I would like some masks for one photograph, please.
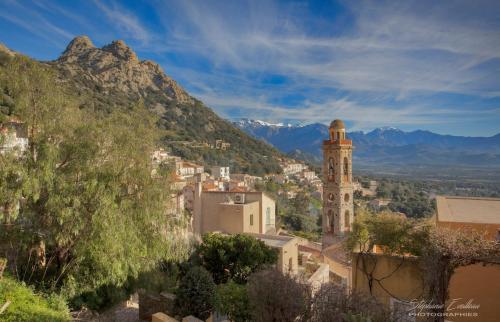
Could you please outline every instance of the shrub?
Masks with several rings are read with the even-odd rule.
[[[246,282],[249,276],[256,271],[265,268],[266,266],[275,264],[277,260],[277,256],[276,252],[261,241],[251,236],[243,235],[234,235],[228,236],[215,233],[210,233],[203,236],[203,243],[198,246],[193,256],[192,261],[197,262],[211,273],[216,284],[224,283],[231,279],[236,282],[241,284]]]
[[[311,290],[307,284],[300,283],[288,275],[284,275],[276,270],[272,269],[255,273],[250,278],[248,284],[248,295],[250,304],[252,308],[253,321],[258,322],[266,322],[271,321],[278,322],[301,321],[308,321],[310,310],[310,300]]]
[[[60,296],[52,295],[47,298],[33,293],[33,290],[18,282],[11,277],[5,276],[0,282],[0,306],[8,301],[12,302],[0,316],[0,320],[4,322],[30,322],[34,321],[47,322],[55,322],[70,321],[69,311],[64,300]]]
[[[191,268],[181,280],[177,292],[176,305],[179,316],[183,316],[192,315],[204,320],[208,318],[213,308],[216,286],[209,272],[202,267],[195,267]]]
[[[245,322],[252,321],[251,308],[248,297],[247,289],[245,285],[238,284],[230,280],[228,283],[219,285],[217,288],[215,304],[215,307],[218,313],[225,314],[231,321],[238,322]]]

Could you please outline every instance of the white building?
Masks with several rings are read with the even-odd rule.
[[[216,179],[220,179],[229,180],[230,178],[230,171],[229,167],[217,166],[213,166],[211,169],[212,176]]]
[[[190,162],[184,161],[178,161],[180,162],[176,162],[176,174],[184,178],[186,178],[194,176],[198,174],[202,174],[204,171],[204,167]]]
[[[284,175],[291,175],[299,173],[307,169],[307,166],[301,163],[295,162],[289,162],[291,163],[285,162],[287,163],[282,163],[281,165],[283,172]]]
[[[23,123],[16,119],[12,119],[0,125],[0,154],[2,154],[11,151],[15,151],[18,153],[22,153],[27,150],[28,146],[28,137],[26,127]]]

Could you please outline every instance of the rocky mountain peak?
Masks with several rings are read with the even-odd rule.
[[[134,51],[121,40],[116,40],[100,48],[95,47],[90,39],[86,36],[79,36],[72,40],[62,55],[53,63],[76,79],[79,79],[82,86],[86,86],[91,83],[95,83],[105,90],[116,90],[145,98],[148,93],[154,93],[165,96],[168,100],[174,100],[183,103],[190,103],[194,100],[171,78],[165,74],[159,65],[151,61],[140,61]]]
[[[126,60],[129,60],[138,61],[137,55],[135,53],[131,48],[127,46],[123,40],[117,40],[115,41],[114,41],[110,44],[103,47],[102,48],[103,51],[106,51],[111,53],[118,58]]]
[[[68,45],[63,53],[63,57],[64,56],[81,53],[89,49],[92,49],[96,47],[94,45],[88,36],[82,35],[84,36],[78,36],[73,39]]]

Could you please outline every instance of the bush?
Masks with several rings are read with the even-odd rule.
[[[181,280],[177,291],[176,304],[178,314],[183,317],[185,316],[192,315],[204,320],[208,318],[213,308],[216,287],[209,272],[202,267],[192,267]]]
[[[251,236],[238,234],[229,236],[216,233],[210,233],[203,236],[203,243],[198,246],[192,258],[192,262],[197,262],[211,273],[216,284],[225,283],[230,279],[241,284],[246,283],[247,279],[252,273],[269,265],[274,265],[277,260],[277,255],[275,250],[269,247],[259,240]]]
[[[258,272],[252,275],[248,283],[248,293],[249,301],[252,308],[253,321],[258,322],[265,322],[272,321],[276,322],[303,321],[308,321],[310,310],[310,300],[311,291],[308,285],[300,283],[288,275],[284,275],[276,270],[272,269]]]
[[[5,276],[0,282],[0,306],[10,300],[11,303],[0,317],[0,320],[4,322],[30,322],[34,321],[47,322],[55,322],[70,321],[69,311],[64,300],[59,296],[54,294],[46,298],[40,295],[34,294],[33,290],[18,282],[11,277]]]
[[[344,288],[331,283],[322,285],[315,295],[312,302],[313,311],[310,322],[387,322],[392,321],[389,311],[384,308],[375,298],[369,295],[354,293],[350,293]]]
[[[217,288],[215,307],[218,313],[225,314],[231,321],[238,322],[245,322],[252,321],[251,311],[251,307],[249,303],[248,295],[246,286],[238,284],[230,280],[228,283],[219,285]]]

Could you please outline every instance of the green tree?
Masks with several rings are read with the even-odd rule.
[[[231,321],[238,322],[248,322],[252,321],[252,310],[249,302],[246,285],[241,285],[230,280],[225,284],[221,284],[217,286],[215,306],[218,313],[225,314]]]
[[[212,273],[214,280],[217,284],[225,283],[230,279],[238,283],[246,283],[247,279],[252,273],[269,265],[275,264],[277,260],[277,254],[275,250],[269,247],[259,240],[251,236],[239,234],[235,235],[224,235],[216,233],[209,233],[204,235],[202,243],[197,247],[193,255],[192,260],[198,263]]]
[[[191,268],[181,280],[176,295],[176,305],[179,315],[183,317],[188,315],[192,315],[204,320],[207,319],[212,311],[215,299],[216,291],[216,286],[210,273],[202,267],[196,266]]]
[[[0,204],[13,203],[17,199],[22,201],[16,214],[7,212],[11,225],[0,233],[0,242],[9,241],[8,255],[20,279],[44,288],[58,289],[62,287],[66,295],[72,296],[106,285],[121,285],[129,278],[153,267],[162,259],[179,258],[185,254],[186,248],[171,234],[172,224],[165,212],[170,197],[168,176],[161,172],[153,177],[150,156],[161,134],[156,128],[157,119],[140,105],[129,110],[100,113],[80,109],[78,102],[68,95],[65,88],[58,86],[56,77],[48,67],[22,57],[16,57],[0,70],[1,87],[6,88],[15,105],[12,111],[28,128],[29,150],[18,159],[8,155],[0,155],[0,184],[8,193],[0,195]]]

